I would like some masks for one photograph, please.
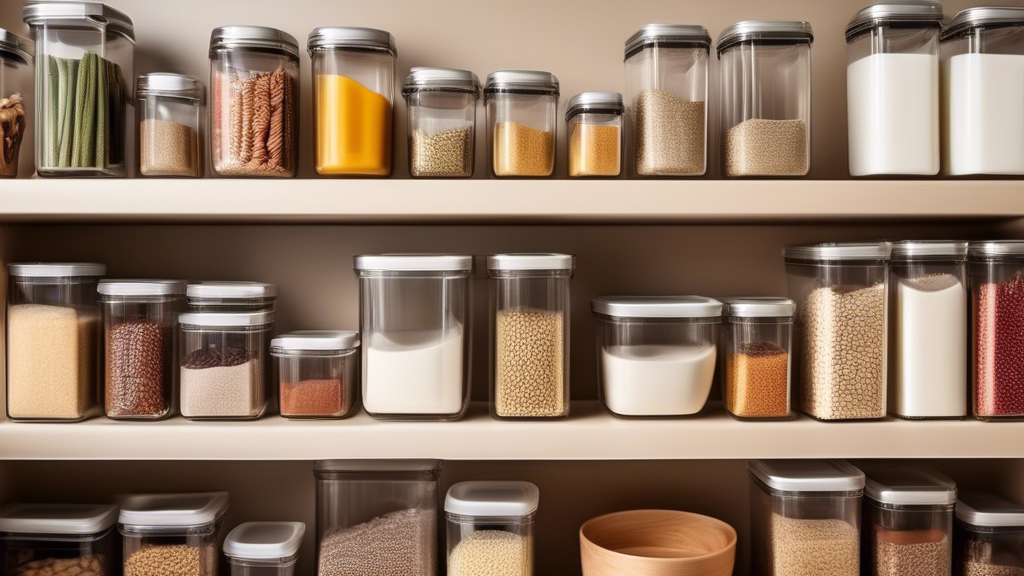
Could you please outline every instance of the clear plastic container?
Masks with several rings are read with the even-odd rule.
[[[34,47],[32,42],[8,31],[0,28],[0,134],[5,135],[0,141],[0,179],[31,176],[32,170],[32,160],[33,156],[26,143],[26,137],[34,121],[32,112],[34,91],[33,60]]]
[[[280,415],[289,418],[343,418],[351,414],[356,405],[355,397],[357,392],[359,333],[350,331],[311,330],[294,332],[276,337],[271,341],[270,353],[274,358],[280,397]]]
[[[356,256],[354,268],[359,277],[362,359],[362,403],[367,413],[377,419],[433,420],[456,420],[462,417],[468,407],[470,387],[471,331],[470,316],[471,304],[470,277],[473,267],[473,258],[467,255],[385,254]]]
[[[475,157],[476,104],[480,94],[480,85],[477,76],[470,71],[441,68],[413,68],[406,80],[402,91],[406,101],[408,124],[409,169],[411,177],[421,178],[468,178],[474,174]]]
[[[846,28],[847,56],[847,96],[849,159],[849,171],[852,176],[910,175],[923,176],[937,175],[939,169],[939,38],[943,16],[941,4],[927,0],[900,1],[871,5],[857,13]]]
[[[491,286],[490,327],[490,369],[491,415],[499,419],[533,419],[560,418],[569,415],[569,327],[570,294],[569,285],[575,266],[575,257],[567,254],[493,254],[486,259]]]
[[[392,169],[392,137],[395,73],[397,54],[394,36],[385,31],[366,28],[330,27],[315,29],[308,38],[308,50],[313,67],[316,168],[318,174],[328,176],[390,176]]]
[[[941,40],[943,96],[942,127],[944,173],[957,176],[976,175],[1024,175],[1024,53],[1024,7],[987,7],[966,9],[957,14],[943,30]]]
[[[169,573],[196,576],[216,576],[219,557],[218,551],[219,533],[228,504],[228,495],[224,492],[138,495],[128,497],[121,504],[118,527],[123,537],[123,576],[162,576]]]
[[[717,47],[720,69],[722,168],[724,175],[730,177],[759,176],[802,176],[807,174],[810,166],[811,100],[811,46],[813,36],[810,24],[802,21],[743,21],[726,28],[719,37]]]
[[[105,274],[105,265],[85,263],[15,263],[8,265],[8,276],[6,336],[7,341],[6,386],[8,418],[15,421],[80,421],[94,414],[99,402],[98,365],[101,326],[96,291],[99,278]]]
[[[108,576],[119,573],[120,540],[114,527],[118,512],[117,505],[59,504],[12,504],[0,509],[0,553],[3,559],[0,563],[0,573],[9,576],[38,576],[49,575]]]
[[[585,92],[572,97],[566,104],[565,116],[568,128],[568,160],[570,177],[615,177],[620,175],[622,171],[623,114],[624,108],[621,94],[613,92]]]
[[[205,118],[205,86],[194,77],[168,73],[151,73],[137,77],[135,93],[137,101],[136,117],[138,169],[139,176],[166,177],[199,177],[203,176],[202,159],[205,154],[203,144],[203,125]]]
[[[239,525],[228,534],[223,545],[223,550],[230,568],[230,576],[293,576],[305,530],[305,524],[300,522],[248,522]]]
[[[694,415],[703,409],[710,393],[716,366],[718,335],[723,306],[720,301],[700,296],[644,297],[608,296],[592,300],[592,311],[597,320],[599,395],[606,408],[614,415],[622,417],[664,417]]]
[[[966,266],[967,243],[954,241],[906,241],[894,243],[892,250],[892,338],[891,349],[892,361],[888,403],[890,412],[899,417],[911,419],[933,419],[964,418],[967,413],[968,336],[968,288]]]
[[[831,576],[860,576],[861,504],[865,480],[862,472],[844,461],[828,460],[749,460],[752,557],[753,573],[765,576],[793,576],[799,574],[827,574]]]
[[[889,265],[890,245],[886,242],[834,243],[786,247],[784,252],[790,297],[798,304],[796,356],[801,362],[797,399],[798,409],[812,417],[823,421],[881,419],[886,416]]]
[[[104,177],[123,177],[128,175],[128,152],[134,149],[128,140],[130,134],[128,108],[134,102],[131,97],[135,40],[133,23],[127,15],[105,4],[82,1],[49,2],[29,0],[23,6],[23,18],[32,30],[36,47],[35,165],[39,176]]]
[[[277,285],[257,282],[213,281],[188,284],[186,294],[189,306],[196,311],[215,311],[219,312],[272,310],[278,295]]]
[[[549,177],[554,173],[557,112],[559,93],[558,79],[552,73],[537,71],[503,70],[491,73],[487,79],[484,92],[487,111],[489,158],[492,175],[496,177]]]
[[[1024,574],[1024,506],[987,493],[965,492],[960,495],[955,509],[954,548],[954,573],[960,576],[1019,576]]]
[[[317,488],[317,575],[322,576],[364,576],[368,574],[400,574],[404,576],[434,576],[437,572],[437,526],[438,480],[441,469],[441,460],[332,460],[316,462],[315,469]]]
[[[182,344],[180,364],[180,409],[183,416],[190,419],[242,420],[257,419],[265,413],[268,403],[269,343],[275,314],[271,311],[253,312],[192,312],[181,315],[179,320],[182,334]]]
[[[692,25],[649,24],[635,33],[625,44],[626,89],[631,121],[632,174],[639,177],[656,176],[693,176],[705,174],[707,164],[708,64],[711,39],[705,27]]]
[[[723,397],[729,414],[740,419],[784,419],[792,415],[790,402],[793,328],[796,305],[791,299],[771,297],[728,298],[724,313],[725,320]]]
[[[255,26],[227,26],[214,29],[211,36],[209,54],[211,62],[210,97],[210,146],[213,173],[218,176],[253,177],[292,177],[296,175],[298,146],[299,50],[295,38],[278,29]]]
[[[185,280],[104,280],[98,284],[103,320],[104,412],[109,419],[161,419],[173,415],[178,377],[179,314],[185,310]]]
[[[444,499],[447,530],[447,575],[452,576],[469,576],[489,574],[501,574],[505,576],[532,576],[534,572],[534,520],[539,503],[539,491],[536,485],[521,481],[475,481],[453,484]]]

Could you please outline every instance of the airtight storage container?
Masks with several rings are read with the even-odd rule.
[[[567,102],[565,116],[569,131],[568,144],[569,176],[574,177],[615,177],[621,175],[623,114],[624,108],[621,94],[609,92],[586,92],[574,96]]]
[[[35,163],[39,176],[106,177],[123,177],[127,175],[127,152],[134,148],[128,144],[128,108],[131,104],[135,36],[132,20],[122,12],[101,3],[80,1],[49,2],[30,0],[23,5],[23,19],[31,28],[35,41],[36,92],[35,121]]]
[[[222,312],[272,310],[278,295],[277,285],[259,282],[209,281],[189,284],[186,293],[188,303],[191,309],[197,311],[218,311]]]
[[[173,414],[178,373],[179,314],[185,310],[185,280],[103,280],[98,285],[103,321],[104,410],[106,417],[114,419],[162,419]]]
[[[230,576],[292,576],[295,572],[295,568],[305,529],[305,524],[300,522],[247,522],[236,527],[226,537],[223,546],[224,554],[230,567]]]
[[[118,522],[118,528],[123,537],[123,569],[125,576],[138,576],[172,570],[176,573],[197,576],[216,576],[218,561],[218,536],[228,504],[228,495],[225,491],[204,493],[160,494],[130,496],[122,502]]]
[[[441,460],[331,460],[316,462],[315,469],[317,488],[317,574],[335,576],[363,576],[367,574],[399,574],[409,576],[432,576],[436,575],[438,478],[441,470]]]
[[[592,300],[592,311],[597,320],[599,391],[602,402],[613,415],[625,417],[679,416],[696,414],[702,410],[709,396],[716,366],[718,334],[723,305],[717,300],[699,296],[658,297],[606,296]]]
[[[34,48],[32,42],[8,31],[0,28],[0,132],[4,137],[0,142],[0,179],[31,175],[32,155],[29,151],[26,136],[29,132],[30,124],[34,121],[32,112],[34,91],[33,80],[33,58]]]
[[[828,460],[753,460],[749,462],[752,554],[753,573],[769,576],[789,576],[797,574],[827,574],[831,576],[860,576],[860,543],[861,503],[865,480],[862,472],[844,461]]]
[[[492,175],[499,177],[547,177],[553,174],[555,159],[556,123],[559,88],[558,80],[552,73],[537,71],[501,70],[488,75],[484,91],[488,125],[489,159]]]
[[[455,420],[462,417],[468,407],[471,341],[470,318],[470,276],[474,261],[469,255],[385,254],[381,255],[363,255],[355,257],[355,271],[359,277],[362,354],[362,398],[364,409],[373,417],[383,419],[431,420]]]
[[[796,306],[791,299],[770,297],[728,298],[725,309],[724,366],[725,373],[723,393],[727,410],[733,416],[740,419],[779,419],[791,417],[790,404],[793,324]]]
[[[119,509],[114,505],[58,504],[11,504],[0,509],[0,550],[3,558],[0,564],[0,573],[11,576],[29,576],[50,574],[56,576],[71,574],[101,576],[119,573],[120,540],[114,527]]]
[[[258,26],[224,26],[213,30],[210,43],[210,129],[212,169],[215,175],[235,177],[293,177],[297,170],[299,48],[295,38],[281,30]]]
[[[943,92],[943,116],[944,173],[951,175],[1024,175],[1024,7],[979,7],[960,11],[942,31],[941,48]]]
[[[631,147],[632,169],[635,176],[689,176],[705,174],[707,164],[708,64],[711,39],[706,27],[693,25],[649,24],[638,31],[625,42],[626,91],[631,123]]]
[[[140,176],[167,177],[199,177],[203,176],[202,159],[205,154],[202,135],[205,118],[205,87],[197,78],[172,73],[152,73],[139,76],[136,82],[137,109],[136,113],[138,154],[138,172]]]
[[[326,27],[315,29],[309,36],[307,46],[313,67],[316,170],[318,174],[328,176],[389,176],[392,169],[392,132],[395,74],[397,54],[395,40],[389,32],[366,28]]]
[[[454,576],[482,574],[506,574],[510,576],[532,576],[534,572],[534,519],[539,503],[539,490],[533,483],[519,481],[474,481],[458,483],[450,487],[445,500],[445,511],[447,530],[447,574]]]
[[[955,508],[954,560],[954,574],[966,576],[1006,575],[1011,576],[1024,573],[1024,506],[991,494],[976,492],[961,493]]]
[[[847,96],[849,151],[849,171],[852,176],[906,175],[929,176],[939,172],[939,38],[943,13],[939,2],[902,0],[869,6],[857,13],[846,28],[847,56]]]
[[[797,324],[799,349],[797,355],[801,362],[797,400],[798,409],[820,421],[878,419],[886,417],[889,260],[891,246],[886,242],[869,243],[834,243],[786,247],[784,251],[790,296],[798,305]]]
[[[480,93],[480,85],[477,76],[470,71],[441,68],[413,68],[406,80],[402,91],[406,101],[408,124],[409,170],[412,177],[467,178],[473,175],[475,163],[476,104]]]
[[[720,66],[721,90],[722,167],[724,175],[731,177],[758,176],[802,176],[808,173],[810,164],[811,78],[811,47],[813,36],[810,24],[802,21],[743,21],[730,26],[723,31],[718,40],[717,49]]]
[[[98,380],[99,372],[98,363],[101,326],[97,300],[97,283],[106,271],[105,265],[89,263],[14,263],[8,265],[7,318],[6,324],[7,354],[6,371],[7,416],[13,421],[79,421],[94,414],[99,399]]]
[[[270,352],[274,359],[277,374],[280,398],[280,415],[289,418],[342,418],[351,414],[356,405],[355,396],[357,392],[359,333],[350,331],[307,330],[289,333],[275,337],[271,342]]]

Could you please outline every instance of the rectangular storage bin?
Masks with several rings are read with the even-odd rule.
[[[298,522],[247,522],[236,527],[226,537],[223,546],[224,554],[230,567],[230,576],[293,576],[298,558],[298,554],[305,530],[305,524]]]
[[[312,330],[294,332],[276,337],[271,341],[270,353],[274,358],[279,389],[280,415],[288,418],[343,418],[351,414],[357,404],[355,400],[357,379],[359,333],[349,331],[327,331]]]
[[[548,177],[553,174],[555,161],[556,123],[559,84],[557,78],[548,72],[535,71],[501,70],[488,75],[484,91],[487,112],[489,155],[492,175],[496,177]]]
[[[475,154],[476,106],[480,91],[479,79],[470,71],[441,68],[413,68],[402,87],[407,107],[409,169],[411,177],[422,178],[468,178],[474,174]]]
[[[226,312],[240,312],[249,311],[272,310],[277,297],[277,285],[257,282],[215,281],[188,284],[186,292],[187,301],[191,309],[195,311]]]
[[[476,481],[455,483],[448,491],[445,501],[445,511],[447,531],[447,575],[454,576],[492,575],[515,576],[532,576],[534,572],[534,519],[539,503],[539,490],[535,484],[519,481]]]
[[[111,576],[119,573],[120,551],[120,540],[114,527],[119,508],[115,505],[59,504],[12,504],[0,509],[0,572],[6,576],[71,576]]]
[[[33,154],[28,149],[22,150],[25,137],[29,130],[34,129],[33,106],[34,89],[33,62],[34,47],[32,42],[4,29],[0,28],[0,132],[4,137],[0,142],[0,179],[31,176]]]
[[[218,537],[223,519],[228,507],[228,494],[224,492],[142,495],[131,496],[122,501],[118,523],[118,528],[123,537],[123,576],[162,576],[168,574],[199,576],[216,576],[218,564]]]
[[[146,177],[203,177],[205,103],[205,88],[199,80],[189,76],[167,73],[151,73],[139,76],[136,82],[136,134],[138,165],[138,175]]]
[[[991,494],[976,492],[967,492],[960,495],[955,509],[954,556],[954,573],[958,576],[1019,576],[1024,574],[1024,506]]]
[[[568,128],[568,157],[570,177],[615,177],[621,174],[622,157],[623,103],[621,94],[610,92],[586,92],[574,96],[567,102],[565,116]]]
[[[790,404],[793,324],[796,305],[791,299],[771,297],[749,297],[727,299],[724,314],[725,322],[724,373],[723,394],[729,414],[740,419],[784,419],[792,415]]]

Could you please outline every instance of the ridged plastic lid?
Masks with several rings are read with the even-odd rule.
[[[239,281],[210,281],[188,284],[186,293],[189,299],[198,301],[211,300],[236,300],[273,299],[277,297],[277,286],[273,284],[257,282]],[[222,305],[232,305],[229,301]]]
[[[871,466],[866,469],[865,496],[882,504],[905,506],[944,506],[954,504],[957,500],[956,485],[952,480],[936,471],[921,467],[914,467],[898,464],[880,464]]]
[[[205,102],[205,89],[203,83],[197,78],[186,75],[171,73],[151,73],[138,76],[136,82],[136,96],[141,97],[153,95],[158,96],[189,99],[201,103]]]
[[[786,261],[846,261],[869,260],[886,260],[890,259],[891,245],[887,242],[852,242],[850,243],[826,243],[811,245],[788,246],[783,249],[783,256]]]
[[[116,522],[118,515],[118,505],[61,504],[19,504],[8,505],[0,509],[0,532],[30,534],[67,535],[85,535],[96,534],[106,531]]]
[[[520,90],[524,91],[549,93],[559,95],[559,81],[552,73],[541,71],[517,70],[499,70],[489,74],[486,81],[485,92],[515,91]]]
[[[238,48],[248,48],[276,50],[284,52],[296,58],[299,58],[299,48],[296,39],[288,33],[271,27],[239,25],[217,27],[212,31],[209,52],[212,59],[219,50]]]
[[[411,69],[410,73],[407,77],[403,86],[403,94],[407,95],[413,92],[423,90],[453,91],[477,94],[481,88],[477,75],[470,71],[457,69],[422,67],[416,67]]]
[[[208,492],[204,493],[160,494],[131,496],[122,502],[118,522],[127,527],[185,527],[202,526],[214,522],[226,512],[228,504],[228,492]]]
[[[434,271],[438,272],[451,271],[470,271],[473,267],[473,257],[469,255],[443,254],[382,254],[378,255],[359,255],[354,258],[354,270],[359,271]]]
[[[496,254],[487,257],[486,262],[488,270],[514,271],[518,270],[527,271],[534,270],[538,271],[549,270],[572,270],[575,265],[575,255],[552,253],[509,253],[507,254]]]
[[[940,3],[928,0],[906,0],[874,4],[862,9],[852,18],[846,28],[845,37],[848,42],[856,36],[870,29],[893,22],[932,24],[940,25],[943,18],[943,10]]]
[[[315,463],[314,468],[315,473],[326,472],[408,472],[412,473],[423,472],[440,472],[443,461],[434,459],[369,460],[365,459],[359,460],[343,460],[320,460]]]
[[[12,54],[23,60],[26,63],[30,62],[34,54],[34,45],[32,41],[24,38],[4,29],[0,28],[0,57],[4,57],[8,54]]]
[[[813,43],[813,32],[810,23],[805,21],[765,20],[748,20],[735,23],[728,27],[720,34],[717,44],[717,51],[719,55],[725,50],[733,46],[746,41],[768,40],[798,43]]]
[[[725,308],[723,315],[729,317],[744,317],[755,318],[759,317],[772,318],[792,317],[796,310],[796,303],[790,299],[779,297],[736,297],[724,299]]]
[[[107,31],[118,34],[133,42],[135,41],[134,28],[132,20],[122,12],[102,3],[89,1],[58,1],[28,0],[23,7],[23,21],[33,27],[42,26],[50,20],[64,21],[78,19],[89,21],[98,26],[105,26]]]
[[[968,243],[964,241],[938,240],[915,240],[911,241],[902,241],[891,243],[891,258],[895,261],[915,260],[921,258],[929,258],[933,259],[944,257],[952,261],[957,261],[966,259],[968,247]]]
[[[292,332],[275,337],[271,342],[271,349],[279,349],[286,352],[317,351],[337,351],[348,350],[358,347],[360,343],[359,332],[351,331],[310,330]]]
[[[649,45],[694,44],[709,48],[712,40],[708,31],[704,26],[696,25],[661,24],[648,24],[632,35],[625,43],[624,53],[626,59],[638,52],[643,48]]]
[[[966,9],[956,14],[943,30],[942,35],[942,40],[947,40],[971,29],[981,27],[992,27],[1024,25],[1024,7],[976,7]]]
[[[1019,257],[1024,256],[1024,240],[1000,240],[998,241],[987,241],[969,242],[968,249],[968,257],[972,259],[976,258],[980,259],[1005,256],[1010,257]]]
[[[97,287],[97,292],[102,295],[115,296],[147,296],[184,295],[187,282],[183,280],[160,280],[138,279],[118,279],[114,280],[101,280]]]
[[[313,30],[310,34],[307,41],[307,51],[311,54],[318,50],[325,49],[348,48],[385,51],[397,56],[397,50],[394,36],[389,32],[377,29],[358,27],[321,27]]]
[[[54,278],[63,277],[98,277],[106,274],[106,266],[102,264],[90,263],[10,263],[8,267],[9,276],[22,277]]]
[[[179,324],[204,327],[222,327],[226,328],[237,327],[251,327],[268,325],[274,323],[274,312],[269,310],[248,312],[192,312],[184,313],[179,316]]]
[[[574,96],[568,100],[565,109],[565,120],[568,121],[578,114],[591,112],[598,113],[609,113],[621,115],[624,111],[623,97],[620,93],[614,92],[585,92]]]
[[[472,481],[456,483],[447,492],[444,507],[445,512],[464,516],[485,517],[525,517],[535,512],[539,505],[539,488],[530,482],[520,481]]]
[[[305,530],[305,524],[301,522],[247,522],[237,526],[226,537],[223,546],[225,555],[235,558],[254,560],[269,560],[290,558],[296,555],[300,549]]]
[[[973,491],[969,491],[960,494],[956,505],[955,512],[957,519],[968,524],[983,527],[1024,527],[1024,506],[991,494]]]
[[[700,296],[606,296],[597,298],[592,301],[592,312],[612,317],[635,318],[716,318],[722,315],[723,304],[719,301],[711,298]]]
[[[748,471],[770,488],[784,492],[843,492],[861,490],[865,485],[864,473],[843,460],[750,460],[748,464]]]

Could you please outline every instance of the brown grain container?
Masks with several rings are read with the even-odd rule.
[[[294,332],[276,337],[271,342],[270,353],[274,360],[279,388],[281,415],[287,418],[305,419],[328,418],[343,418],[351,414],[356,405],[355,401],[359,345],[359,333],[350,331],[309,330]]]
[[[782,419],[792,415],[790,402],[792,353],[792,332],[796,305],[791,299],[769,297],[732,298],[726,301],[724,346],[725,350],[723,394],[728,412],[738,419]]]

